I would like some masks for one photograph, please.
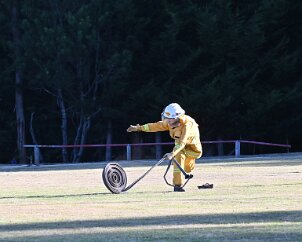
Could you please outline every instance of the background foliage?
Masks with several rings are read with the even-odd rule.
[[[292,144],[292,151],[302,150],[300,139],[302,133],[301,118],[302,84],[301,80],[302,50],[302,2],[297,0],[215,1],[171,1],[123,0],[117,1],[95,0],[19,1],[20,19],[19,23],[20,33],[21,63],[15,62],[11,25],[11,1],[2,1],[0,15],[1,36],[0,41],[0,87],[1,128],[0,132],[1,162],[7,162],[16,157],[16,116],[14,112],[15,81],[14,66],[20,64],[23,75],[23,86],[26,127],[26,143],[33,143],[29,130],[31,116],[37,142],[41,144],[62,144],[62,114],[58,101],[60,96],[66,106],[67,124],[67,143],[72,144],[80,143],[79,134],[85,135],[85,143],[105,143],[110,132],[112,143],[154,141],[154,135],[140,137],[129,135],[125,131],[129,124],[152,122],[159,120],[162,109],[171,102],[178,102],[200,125],[202,140],[233,139],[248,139]],[[90,154],[98,159],[101,154]],[[163,140],[170,140],[164,134]]]

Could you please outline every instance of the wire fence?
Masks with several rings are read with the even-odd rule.
[[[80,148],[105,148],[105,151],[102,152],[105,153],[105,161],[116,160],[126,160],[150,158],[156,159],[160,159],[165,151],[169,149],[163,147],[172,146],[175,144],[171,142],[164,143],[147,143],[125,144],[94,144],[72,145],[39,145],[27,144],[23,146],[26,148],[32,149],[31,152],[33,154],[31,162],[37,165],[41,163],[41,150],[48,149],[57,149]],[[214,149],[205,147],[213,144],[218,146],[217,150],[216,155],[225,155],[226,151],[228,155],[232,155],[237,158],[241,156],[245,150],[245,154],[255,154],[256,146],[265,146],[278,148],[280,151],[280,148],[285,148],[287,153],[292,146],[288,144],[281,144],[264,142],[244,140],[220,140],[216,141],[204,141],[202,142],[204,153],[207,157],[213,155],[213,153],[204,151],[209,151]],[[118,148],[118,152],[115,153],[119,155],[112,155],[112,151],[114,148]],[[243,144],[246,144],[250,146],[248,149],[246,147],[242,148]],[[144,157],[142,154],[142,147],[146,147],[150,149],[143,149]],[[264,152],[263,148],[261,148],[260,152]],[[251,144],[253,146],[251,149]],[[98,151],[93,151],[96,153]]]

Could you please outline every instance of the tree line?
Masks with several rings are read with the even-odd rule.
[[[28,162],[28,156],[23,144],[74,144],[97,143],[125,143],[169,139],[164,135],[159,139],[153,135],[129,135],[125,131],[129,124],[158,121],[163,107],[172,102],[177,102],[199,123],[202,140],[233,139],[245,139],[289,143],[293,146],[292,151],[301,150],[301,112],[302,84],[301,80],[302,48],[302,2],[298,0],[263,0],[245,1],[193,0],[173,1],[121,0],[117,1],[99,0],[15,0],[1,2],[0,20],[1,32],[0,46],[1,80],[0,96],[1,118],[1,163],[15,159],[22,164]],[[85,154],[83,147],[56,151],[53,157],[64,162],[79,162]],[[89,156],[98,159],[102,154],[96,152]]]

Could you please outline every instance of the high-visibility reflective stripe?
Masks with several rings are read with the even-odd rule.
[[[176,150],[180,148],[182,146],[180,144],[176,143],[175,142],[174,150]]]
[[[178,169],[174,169],[174,173],[180,173],[181,172],[180,169],[176,168]]]
[[[149,130],[149,126],[150,125],[147,124],[143,125],[144,132],[145,131],[149,131],[150,129]]]

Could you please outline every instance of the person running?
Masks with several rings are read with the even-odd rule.
[[[200,136],[199,132],[198,125],[194,119],[187,115],[185,115],[185,112],[178,103],[172,103],[166,106],[162,114],[162,120],[154,123],[149,123],[142,125],[130,125],[126,132],[138,132],[136,131],[148,132],[169,131],[170,136],[175,140],[175,144],[173,149],[171,152],[164,155],[164,158],[170,160],[174,158],[187,173],[190,173],[195,167],[195,159],[202,157],[202,146],[200,140]],[[174,162],[173,180],[174,190],[176,192],[183,192],[186,190],[183,189],[184,179],[183,175],[180,170]]]

